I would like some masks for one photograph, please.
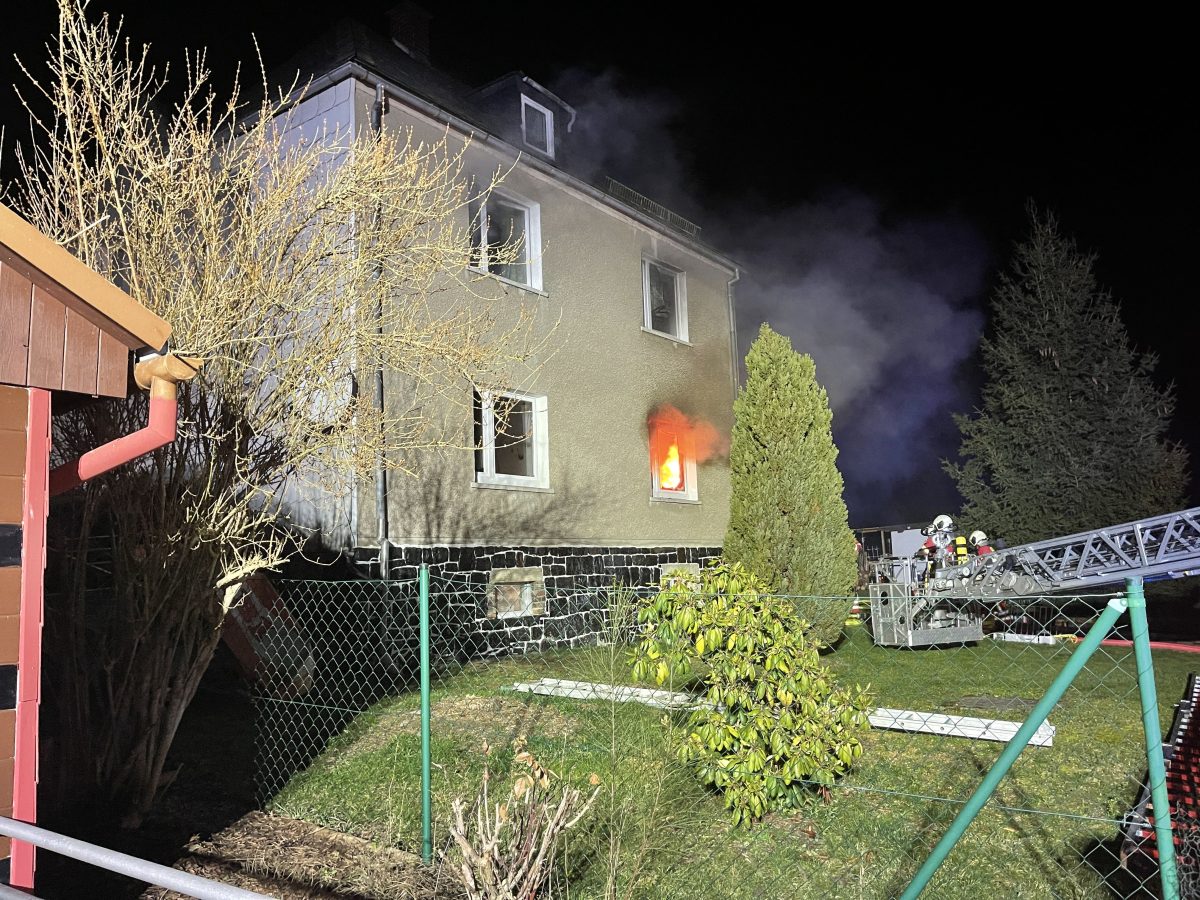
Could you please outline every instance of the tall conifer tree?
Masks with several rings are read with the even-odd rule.
[[[731,515],[724,547],[726,559],[742,563],[778,591],[794,594],[828,596],[849,594],[857,578],[855,545],[843,496],[843,479],[836,466],[837,450],[831,434],[832,415],[824,388],[817,382],[813,358],[793,351],[790,341],[763,325],[746,358],[747,380],[736,401],[731,453],[732,483]],[[816,635],[829,644],[836,638],[848,610],[819,602],[801,612],[818,626]]]
[[[1032,236],[1017,248],[1010,272],[1003,275],[993,297],[990,335],[981,343],[985,378],[981,407],[974,416],[955,417],[963,436],[960,464],[944,463],[964,499],[963,520],[1013,545],[1092,529],[1179,509],[1183,505],[1187,476],[1187,451],[1165,437],[1174,406],[1173,389],[1157,387],[1152,378],[1156,357],[1132,348],[1116,301],[1096,283],[1093,255],[1080,252],[1072,239],[1061,234],[1054,216],[1031,210]]]

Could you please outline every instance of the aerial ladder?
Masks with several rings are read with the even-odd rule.
[[[1200,507],[1010,548],[931,569],[928,561],[890,558],[875,563],[870,583],[872,631],[877,643],[887,646],[922,646],[978,640],[983,637],[983,621],[999,603],[1027,603],[1049,595],[1070,592],[1081,595],[1140,575],[1146,581],[1200,574]]]

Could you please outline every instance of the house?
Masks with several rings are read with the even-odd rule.
[[[464,393],[462,404],[441,412],[457,418],[462,450],[421,456],[415,477],[390,473],[383,484],[358,483],[341,499],[293,509],[296,516],[321,527],[325,544],[354,551],[365,568],[397,578],[413,578],[421,562],[431,563],[438,574],[492,587],[489,617],[544,621],[556,612],[542,608],[545,592],[587,582],[657,584],[664,566],[699,563],[718,554],[728,519],[731,472],[717,445],[728,439],[738,377],[732,296],[739,269],[731,259],[704,243],[697,226],[617,182],[593,183],[572,171],[577,111],[564,99],[518,71],[472,89],[429,64],[429,15],[408,3],[389,13],[390,34],[346,21],[284,70],[313,80],[293,122],[315,134],[323,127],[411,129],[414,140],[433,142],[448,134],[455,147],[468,137],[467,170],[483,183],[498,169],[507,173],[477,214],[476,266],[519,305],[535,310],[536,327],[555,349],[541,360],[536,381],[490,397]],[[523,239],[519,259],[487,260],[498,234]],[[403,384],[385,372],[385,403],[400,402]],[[476,219],[464,210],[463,226]]]

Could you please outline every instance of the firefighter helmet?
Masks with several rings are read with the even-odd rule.
[[[976,530],[970,534],[969,539],[972,546],[977,547],[987,543],[987,536],[982,530]]]
[[[950,516],[943,514],[938,516],[933,520],[932,529],[936,531],[948,531],[954,528],[954,523]]]

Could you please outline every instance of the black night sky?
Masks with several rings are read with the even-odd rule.
[[[1200,459],[1200,401],[1190,363],[1200,313],[1191,297],[1190,267],[1197,245],[1193,75],[1184,30],[1164,22],[985,22],[874,20],[863,10],[841,20],[815,20],[807,9],[741,3],[719,13],[672,5],[430,4],[434,63],[474,85],[518,68],[579,108],[581,129],[598,144],[596,166],[703,225],[705,238],[747,265],[748,276],[739,289],[742,344],[765,316],[815,360],[830,391],[853,525],[920,520],[958,507],[956,494],[937,463],[958,447],[950,412],[969,410],[979,389],[975,347],[985,323],[986,293],[1026,227],[1027,200],[1054,211],[1083,247],[1099,254],[1098,274],[1121,302],[1135,344],[1160,354],[1159,375],[1177,387],[1176,433]],[[182,47],[206,46],[218,74],[252,57],[254,33],[270,66],[327,29],[331,15],[352,15],[379,27],[390,0],[324,5],[309,13],[299,4],[215,1],[198,5],[94,0],[91,8],[126,14],[128,34],[175,62]],[[54,24],[54,3],[41,0],[6,25],[5,47],[35,61]],[[4,53],[0,110],[12,140],[25,132],[7,86],[21,76]]]

